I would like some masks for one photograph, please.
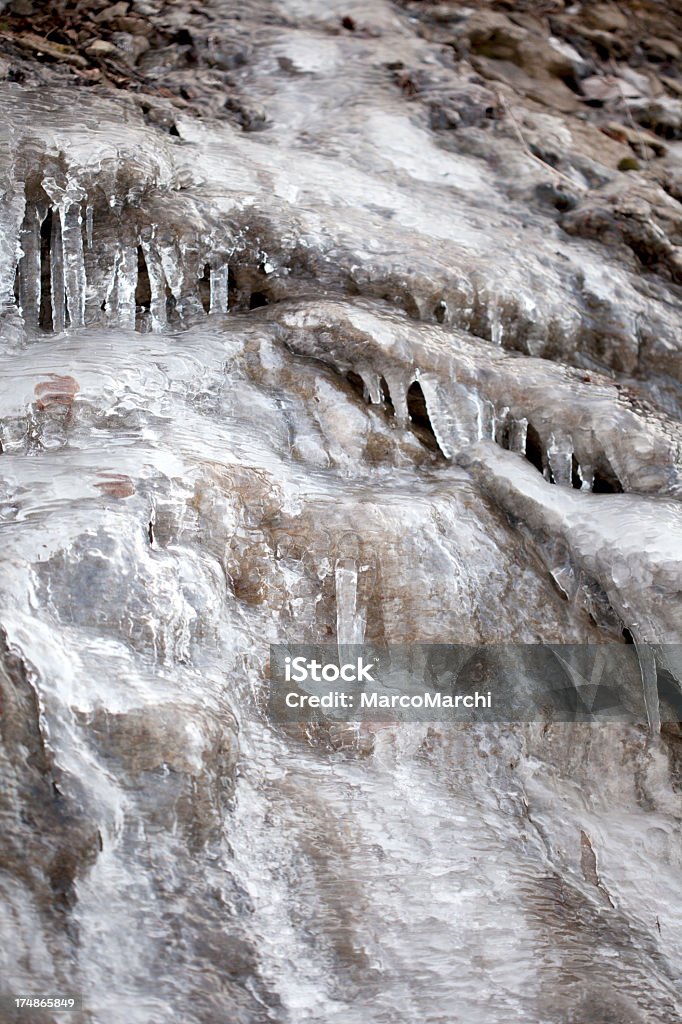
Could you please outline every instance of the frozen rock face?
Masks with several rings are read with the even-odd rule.
[[[7,991],[82,994],[88,1024],[460,1021],[464,1024],[643,1024],[680,1021],[680,646],[682,634],[679,89],[674,12],[661,4],[532,4],[248,2],[244,4],[91,3],[65,26],[29,0],[8,5],[3,62],[0,405],[0,595],[2,979]],[[647,725],[331,728],[306,734],[271,723],[267,716],[269,642],[634,642],[640,650]]]

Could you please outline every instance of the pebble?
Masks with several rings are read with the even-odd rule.
[[[85,48],[85,51],[89,56],[97,58],[120,55],[120,51],[117,46],[107,40],[96,39]]]

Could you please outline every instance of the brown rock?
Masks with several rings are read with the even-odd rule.
[[[565,85],[564,80],[574,77],[574,61],[562,49],[551,46],[545,35],[514,23],[503,14],[489,11],[478,11],[463,24],[460,34],[472,54],[472,63],[478,72],[487,78],[504,82],[517,91],[545,104],[563,111],[574,111],[579,105],[578,97]]]
[[[665,156],[667,149],[657,136],[643,128],[637,128],[617,122],[610,122],[600,128],[602,132],[615,140],[626,143],[637,152],[643,155],[640,151],[643,146],[650,149],[654,156]]]
[[[85,48],[86,55],[96,59],[121,55],[118,47],[111,42],[100,39],[96,39]]]
[[[130,7],[129,3],[119,0],[121,1],[105,9],[95,16],[95,21],[102,23],[110,22],[115,19],[125,16],[128,12]]]
[[[561,225],[569,234],[598,239],[607,243],[619,240],[629,247],[642,265],[677,282],[682,282],[682,211],[678,203],[661,188],[645,180],[628,177],[625,189],[616,188],[597,195],[591,195],[562,217]]]
[[[117,49],[127,57],[131,63],[135,63],[143,53],[150,49],[150,43],[144,36],[138,35],[134,35],[124,32],[117,32],[112,34],[112,41],[115,45]]]
[[[610,33],[626,32],[630,28],[630,23],[626,14],[614,4],[608,3],[600,3],[596,4],[584,4],[581,14],[588,26]]]
[[[679,46],[673,40],[656,37],[649,37],[642,41],[642,47],[651,59],[663,61],[670,60],[678,60],[682,54]]]

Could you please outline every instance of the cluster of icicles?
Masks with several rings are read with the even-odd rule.
[[[53,200],[53,205],[41,202],[28,204],[20,235],[20,252],[16,271],[15,296],[26,325],[61,333],[67,328],[81,327],[86,323],[88,291],[86,264],[88,252],[93,250],[93,206],[84,204],[85,192],[75,186],[63,191],[52,179],[44,179],[43,187]],[[162,330],[167,324],[172,310],[183,311],[186,306],[212,313],[226,313],[228,308],[228,264],[201,261],[199,273],[191,280],[174,244],[163,244],[153,239],[138,238],[136,246],[117,243],[111,265],[104,277],[103,293],[92,297],[108,322],[128,328]],[[207,292],[207,302],[201,303],[199,283]]]
[[[479,440],[491,440],[506,449],[523,454],[551,483],[599,493],[631,491],[677,494],[682,484],[673,471],[675,439],[666,426],[618,405],[610,382],[607,396],[603,380],[586,392],[580,381],[565,379],[565,368],[548,360],[519,356],[450,325],[429,325],[372,314],[378,303],[352,302],[311,302],[312,314],[302,317],[271,311],[283,332],[282,340],[296,352],[325,360],[355,385],[369,403],[382,406],[400,424],[413,427],[426,445],[450,460]],[[26,326],[60,333],[99,319],[129,329],[158,331],[207,314],[224,314],[231,308],[235,274],[256,269],[230,266],[232,252],[217,249],[206,232],[204,253],[197,238],[187,244],[167,233],[161,238],[152,226],[106,225],[107,211],[97,210],[110,241],[93,245],[93,210],[84,188],[72,182],[65,188],[47,176],[42,181],[43,201],[27,202],[17,253],[15,298]],[[267,296],[239,289],[239,310],[267,304]],[[314,339],[332,324],[337,337],[331,352]],[[623,437],[634,432],[642,439],[639,445],[623,445]],[[363,336],[360,347],[352,342],[358,315]],[[274,269],[260,252],[260,275]],[[402,346],[393,340],[396,333],[404,335]]]

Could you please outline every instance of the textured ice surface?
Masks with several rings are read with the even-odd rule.
[[[136,103],[96,95],[3,84],[0,263],[3,329],[0,357],[0,683],[3,693],[2,975],[17,989],[82,991],[94,1024],[246,1022],[536,1024],[678,1021],[681,875],[676,735],[659,736],[659,688],[667,719],[676,713],[682,670],[666,645],[682,642],[678,293],[606,248],[564,233],[528,196],[546,173],[508,137],[495,153],[441,146],[384,73],[386,62],[434,61],[432,49],[389,4],[347,5],[289,1],[276,7],[282,24],[263,23],[244,87],[268,109],[269,130],[253,134],[179,114],[175,138],[146,124]],[[401,727],[304,733],[276,728],[266,719],[267,645],[274,642],[625,641],[639,644],[650,726]],[[327,31],[350,11],[375,36]],[[226,5],[212,4],[220,32],[230,25]]]

